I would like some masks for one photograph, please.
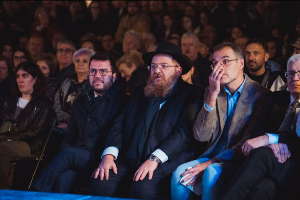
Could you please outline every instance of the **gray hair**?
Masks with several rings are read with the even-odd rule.
[[[139,33],[133,30],[131,30],[127,31],[124,35],[124,38],[129,35],[131,35],[135,37],[138,43],[140,43],[141,39],[141,37]]]
[[[300,61],[300,54],[296,54],[296,55],[291,56],[288,61],[287,63],[287,67],[290,65],[295,65],[293,64]]]
[[[224,48],[226,47],[230,47],[236,55],[238,58],[239,59],[244,59],[244,57],[242,49],[235,44],[230,42],[224,42],[220,44],[215,47],[214,46],[213,52],[219,51]]]
[[[199,39],[197,35],[196,34],[191,32],[186,32],[188,33],[184,33],[181,38],[181,44],[184,37],[185,38],[193,38],[194,40],[195,45],[198,46],[200,45]]]
[[[60,45],[65,44],[66,44],[70,45],[73,51],[75,52],[76,50],[75,44],[71,41],[66,39],[64,39],[60,40],[57,44],[57,49],[58,49]]]
[[[73,54],[73,63],[77,57],[83,55],[88,55],[90,57],[96,53],[91,49],[86,48],[82,48],[78,50]]]

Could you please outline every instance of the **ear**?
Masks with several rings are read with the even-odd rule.
[[[117,75],[116,73],[113,73],[112,77],[113,75],[113,84],[115,82]]]
[[[182,74],[182,68],[180,67],[176,67],[177,72],[180,74]]]
[[[241,58],[239,59],[240,69],[242,69],[244,68],[244,58]]]
[[[265,53],[265,56],[264,61],[267,62],[270,56],[269,53]]]

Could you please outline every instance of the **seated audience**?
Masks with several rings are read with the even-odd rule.
[[[210,48],[211,50],[211,45],[210,41],[208,37],[203,35],[200,35],[199,38],[199,52],[203,58],[208,59],[206,60],[212,61],[212,54]]]
[[[129,191],[130,198],[143,199],[158,199],[163,197],[170,185],[169,178],[174,169],[181,163],[196,156],[194,149],[199,146],[193,139],[190,131],[203,97],[204,90],[198,89],[196,87],[185,82],[181,78],[181,74],[187,73],[192,66],[189,60],[183,56],[179,47],[172,43],[165,41],[160,44],[155,52],[145,53],[143,57],[144,62],[151,66],[151,75],[146,85],[136,87],[132,93],[130,102],[125,110],[115,121],[113,126],[108,135],[105,145],[105,149],[102,155],[102,160],[98,167],[94,172],[90,188],[92,195],[107,196],[120,196]]]
[[[186,33],[182,35],[181,40],[182,50],[183,54],[189,58],[193,64],[195,72],[194,73],[194,79],[196,82],[195,84],[204,88],[206,88],[209,84],[209,80],[208,78],[212,71],[211,66],[212,62],[207,59],[202,57],[200,53],[199,52],[199,47],[200,43],[198,38],[196,34],[192,33]]]
[[[93,50],[95,53],[96,51],[96,46],[94,41],[90,39],[85,39],[87,40],[82,41],[80,46],[82,47],[80,48],[87,48]]]
[[[140,45],[141,39],[140,34],[136,32],[133,30],[129,30],[124,34],[123,47],[123,53],[126,54],[130,53],[132,51],[139,51],[140,49]]]
[[[201,142],[208,142],[203,154],[197,159],[186,163],[179,166],[173,173],[171,184],[171,191],[172,199],[189,199],[196,195],[202,194],[202,199],[211,199],[216,200],[221,198],[226,188],[226,183],[229,182],[232,175],[240,164],[239,163],[243,156],[241,153],[241,147],[246,139],[248,138],[253,125],[249,118],[255,118],[259,114],[261,103],[264,95],[268,90],[249,78],[247,75],[243,74],[244,60],[242,50],[234,44],[225,42],[215,47],[213,55],[213,71],[209,77],[209,90],[206,90],[205,101],[198,115],[194,124],[193,131],[195,139]]]
[[[156,37],[151,33],[144,32],[142,33],[141,42],[141,52],[145,53],[151,44],[156,44]]]
[[[71,110],[74,102],[78,97],[86,94],[90,88],[88,83],[89,67],[90,57],[95,53],[89,49],[80,49],[75,52],[73,56],[73,60],[75,67],[75,74],[71,78],[67,78],[61,85],[60,89],[56,93],[54,97],[54,111],[55,109],[58,125],[54,130],[63,134],[65,134],[70,118]]]
[[[22,62],[28,61],[32,61],[30,55],[30,54],[27,49],[25,49],[21,47],[14,49],[12,60],[13,60],[13,69],[15,69],[19,63],[20,64]]]
[[[36,63],[39,67],[43,74],[45,75],[47,83],[47,97],[51,100],[53,100],[54,95],[56,92],[58,88],[57,75],[56,71],[57,65],[57,61],[55,56],[49,53],[48,54],[42,55],[37,57]]]
[[[245,55],[245,53],[246,45],[249,40],[250,39],[246,36],[243,36],[236,38],[234,42],[235,44],[243,50],[243,54]]]
[[[144,32],[150,32],[151,30],[151,20],[148,15],[139,11],[139,3],[136,1],[127,1],[127,8],[128,14],[127,14],[121,18],[118,28],[115,35],[115,41],[122,44],[125,36],[125,33],[130,30],[133,30],[137,32],[141,35],[143,31]]]
[[[111,55],[117,60],[123,55],[119,52],[122,52],[122,45],[118,43],[115,43],[114,36],[112,33],[108,32],[107,32],[103,34],[101,42],[103,50]]]
[[[117,62],[117,64],[118,72],[122,75],[120,76],[126,80],[126,93],[129,95],[132,90],[133,87],[140,85],[144,85],[149,76],[149,72],[147,68],[144,66],[144,62],[140,56],[139,53],[129,53],[131,54],[126,54],[121,57]]]
[[[286,74],[288,91],[284,91],[274,92],[267,95],[265,104],[262,113],[257,120],[261,128],[256,130],[252,136],[252,139],[247,140],[242,147],[243,152],[247,158],[244,163],[234,176],[229,186],[227,193],[223,198],[224,200],[241,199],[263,199],[270,200],[276,197],[281,197],[278,199],[298,199],[299,195],[299,163],[300,129],[299,107],[300,93],[300,77],[298,73],[300,70],[300,55],[294,55],[288,61]]]
[[[120,114],[125,107],[127,102],[127,97],[116,80],[116,65],[114,60],[108,53],[97,53],[91,57],[89,79],[90,91],[84,95],[75,100],[72,111],[67,134],[62,144],[61,150],[51,163],[45,169],[33,185],[33,189],[43,192],[51,192],[65,193],[69,192],[77,179],[82,182],[83,176],[90,177],[92,166],[99,161],[100,157],[99,153],[103,152],[105,140],[115,118]]]
[[[245,63],[246,67],[245,72],[250,78],[256,81],[263,86],[271,90],[272,91],[277,91],[282,90],[284,85],[285,85],[286,80],[283,72],[279,71],[281,69],[274,69],[273,65],[271,64],[275,61],[269,61],[268,47],[264,41],[257,39],[253,39],[248,41],[246,46],[245,53]]]
[[[59,70],[58,75],[58,82],[60,86],[65,80],[66,79],[71,77],[76,73],[74,68],[73,59],[73,54],[76,50],[74,43],[66,39],[62,39],[64,40],[59,41],[57,45],[57,50],[56,55],[58,63]]]
[[[14,96],[6,96],[4,103],[1,108],[0,127],[0,189],[8,189],[7,180],[9,169],[9,163],[13,158],[20,157],[26,157],[35,156],[40,153],[45,140],[47,138],[54,115],[51,101],[46,96],[46,81],[44,76],[36,64],[29,62],[23,62],[18,65],[15,71],[16,75],[16,79],[14,87]]]
[[[39,35],[31,35],[31,36],[28,42],[27,46],[27,50],[28,50],[33,61],[35,61],[37,56],[43,54],[45,50],[45,43],[43,37]]]
[[[3,41],[1,41],[0,45],[0,49],[1,55],[2,55],[11,60],[12,59],[12,55],[14,48],[14,47],[13,43],[7,40]]]

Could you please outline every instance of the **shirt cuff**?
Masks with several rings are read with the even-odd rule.
[[[117,147],[111,146],[112,147],[108,147],[104,150],[102,155],[101,158],[101,160],[103,156],[106,155],[110,154],[114,156],[114,160],[116,160],[118,156],[119,150]]]
[[[162,150],[158,149],[156,150],[152,153],[152,154],[159,158],[163,164],[165,162],[168,160],[168,157]]]
[[[279,139],[279,136],[277,134],[269,133],[265,133],[268,135],[269,139],[269,144],[277,144]]]
[[[205,103],[204,105],[207,111],[210,112],[213,110],[214,110],[215,107],[211,108],[208,106],[206,102]]]

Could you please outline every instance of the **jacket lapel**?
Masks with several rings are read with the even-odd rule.
[[[217,98],[217,106],[220,122],[221,134],[223,131],[223,130],[225,123],[227,111],[227,97],[226,93],[223,86],[222,88],[221,86],[221,90]]]
[[[232,134],[239,123],[244,113],[248,108],[248,107],[253,101],[252,102],[253,97],[256,92],[256,88],[255,85],[251,84],[252,80],[248,77],[247,76],[244,87],[240,96],[238,100],[238,103],[235,110],[231,123],[229,130],[228,135],[231,135]]]

